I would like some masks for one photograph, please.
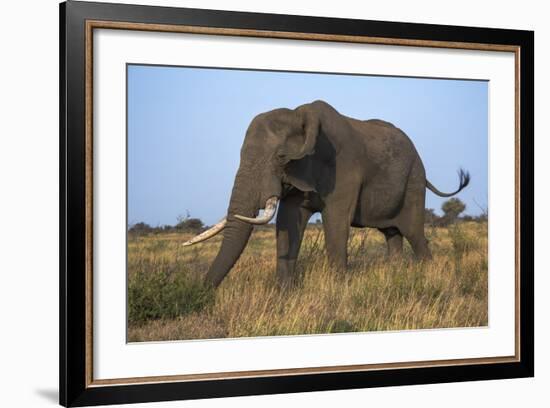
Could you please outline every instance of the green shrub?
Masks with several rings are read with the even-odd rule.
[[[150,273],[139,271],[132,276],[128,283],[128,323],[142,323],[151,319],[170,318],[176,318],[194,312],[201,311],[213,304],[214,296],[213,290],[203,285],[199,279],[193,278],[183,273]]]

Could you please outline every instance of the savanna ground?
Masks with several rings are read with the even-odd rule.
[[[406,244],[403,258],[389,262],[385,255],[386,245],[382,234],[372,229],[353,229],[349,242],[349,270],[344,274],[331,270],[325,256],[322,227],[311,224],[307,227],[297,267],[302,278],[301,284],[292,290],[282,291],[278,289],[275,273],[275,231],[273,227],[256,228],[240,259],[216,291],[208,290],[200,283],[221,243],[221,234],[207,242],[186,248],[180,245],[194,234],[162,233],[143,236],[128,236],[128,338],[129,342],[330,333],[484,326],[488,323],[488,285],[487,222],[462,222],[445,228],[425,226],[433,257],[433,262],[414,263],[410,247]]]

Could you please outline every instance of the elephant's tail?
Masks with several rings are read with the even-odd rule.
[[[435,187],[426,179],[426,187],[430,190],[435,194],[441,197],[450,197],[458,193],[462,190],[469,185],[470,180],[470,176],[469,172],[465,172],[462,168],[459,171],[459,177],[460,181],[459,188],[455,192],[449,193],[444,193],[440,191]]]

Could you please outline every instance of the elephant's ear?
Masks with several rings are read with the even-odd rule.
[[[284,170],[286,181],[298,189],[305,192],[313,191],[317,191],[317,176],[315,170],[315,164],[311,156],[307,156],[299,160],[293,160],[287,164]]]
[[[284,156],[285,167],[284,171],[287,182],[293,185],[301,191],[316,191],[316,179],[317,179],[315,162],[314,158],[317,141],[321,126],[321,122],[318,113],[309,106],[305,105],[297,109],[296,113],[301,124],[301,132],[291,136],[286,142],[286,146]]]
[[[285,142],[283,154],[286,161],[297,160],[304,158],[306,156],[314,154],[315,148],[321,125],[320,120],[319,113],[317,112],[309,106],[301,106],[295,111],[301,130],[289,136]]]

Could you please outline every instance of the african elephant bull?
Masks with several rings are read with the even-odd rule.
[[[224,235],[220,250],[206,276],[206,282],[217,287],[238,259],[248,241],[254,224],[265,224],[273,218],[278,201],[279,207],[276,223],[277,245],[277,275],[282,284],[293,282],[295,266],[304,231],[312,213],[321,212],[328,259],[336,269],[345,269],[347,262],[347,243],[351,226],[378,228],[386,237],[389,255],[393,256],[402,252],[403,236],[409,241],[416,256],[423,259],[432,258],[424,233],[425,188],[444,198],[456,194],[468,185],[470,176],[461,170],[459,189],[453,193],[442,193],[427,180],[422,160],[408,136],[391,124],[380,120],[357,120],[340,114],[330,105],[321,100],[292,109],[278,109],[255,116],[248,129],[241,150],[240,166],[237,172],[226,217],[213,227],[183,245],[189,245],[206,240],[224,229]],[[263,207],[263,215],[257,215]]]

